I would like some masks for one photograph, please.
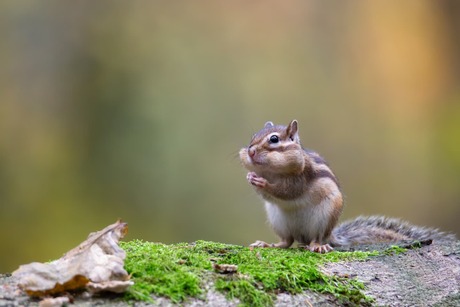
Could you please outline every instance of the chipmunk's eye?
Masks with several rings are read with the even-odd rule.
[[[270,135],[269,142],[273,144],[280,142],[279,141],[279,137],[276,135],[272,135],[271,137]]]

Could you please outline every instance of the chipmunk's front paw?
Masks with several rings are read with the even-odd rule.
[[[320,253],[327,253],[333,251],[333,248],[328,244],[320,245],[322,244],[316,243],[312,243],[307,247],[310,251]]]
[[[267,186],[268,182],[265,178],[259,176],[254,172],[249,172],[247,175],[247,179],[250,184],[257,187],[261,188],[265,188]]]

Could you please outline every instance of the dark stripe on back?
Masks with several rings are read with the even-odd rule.
[[[314,179],[324,178],[328,178],[330,179],[339,186],[339,183],[337,179],[332,172],[331,172],[327,170],[321,170],[323,169],[315,171]]]
[[[317,153],[313,151],[306,149],[304,149],[305,153],[317,164],[319,164],[328,165],[324,158],[323,158]]]

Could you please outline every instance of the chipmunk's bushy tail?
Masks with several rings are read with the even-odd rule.
[[[416,240],[423,241],[432,239],[435,242],[456,240],[454,234],[440,232],[436,229],[417,226],[412,225],[404,221],[398,219],[381,216],[373,216],[365,217],[361,216],[353,220],[347,221],[339,225],[333,230],[331,244],[334,246],[342,246],[358,244],[367,244],[402,241],[407,240]]]

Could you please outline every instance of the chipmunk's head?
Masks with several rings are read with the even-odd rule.
[[[252,138],[249,146],[241,149],[239,153],[241,162],[246,169],[257,173],[286,174],[296,174],[300,173],[304,170],[305,164],[304,154],[300,142],[298,131],[298,124],[297,120],[292,120],[288,126],[275,125],[271,122],[267,122],[262,130],[256,133]]]

